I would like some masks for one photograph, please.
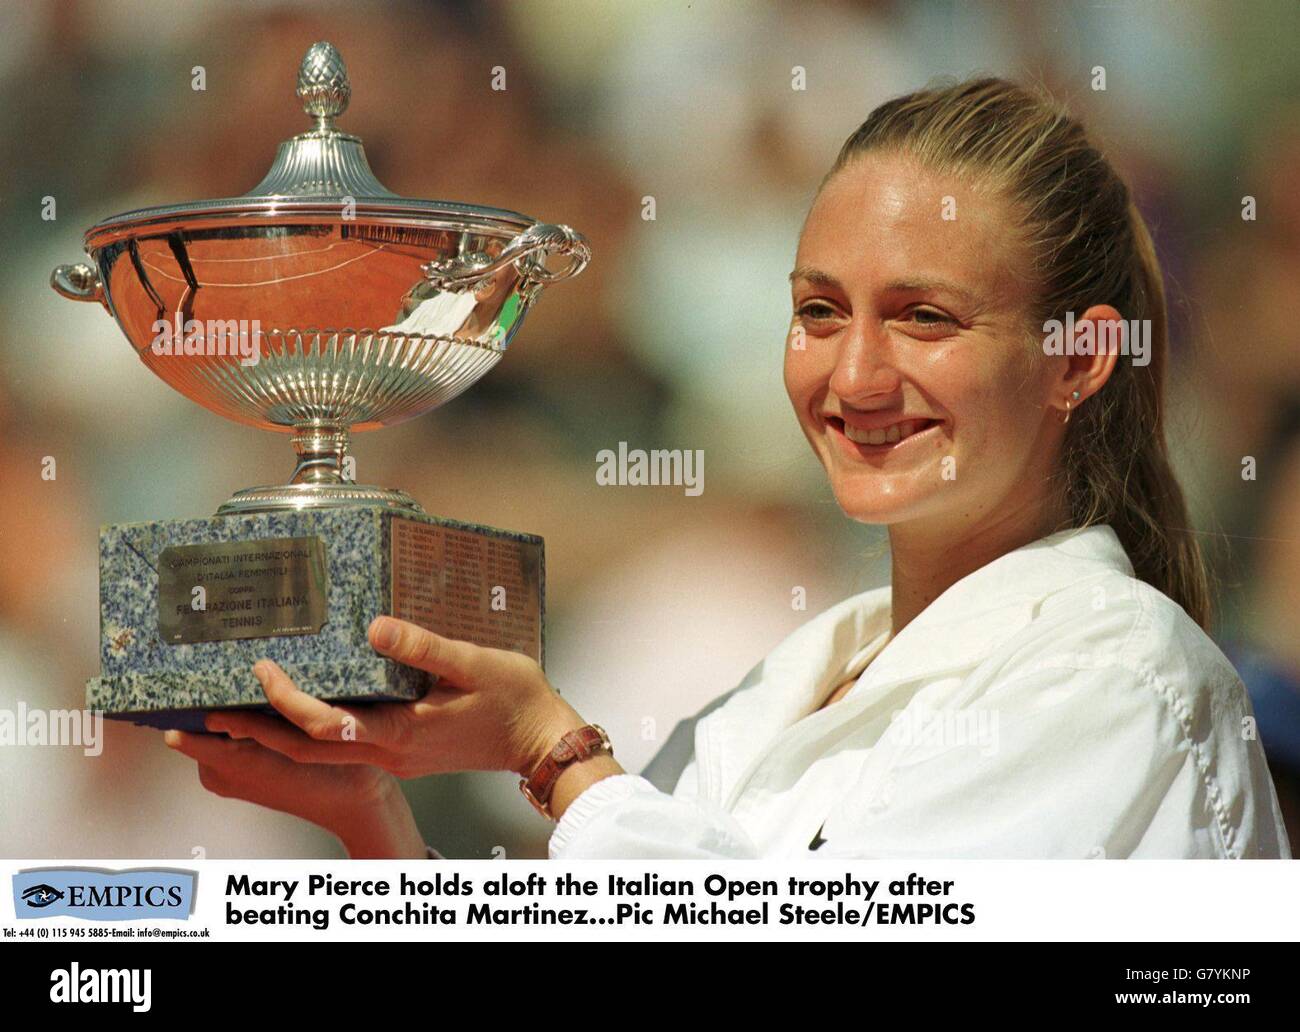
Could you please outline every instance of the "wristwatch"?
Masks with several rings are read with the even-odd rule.
[[[605,730],[598,725],[590,724],[565,734],[549,754],[537,767],[529,777],[520,781],[520,790],[538,812],[548,819],[554,820],[549,804],[555,784],[563,770],[569,766],[599,753],[613,756],[613,747]]]

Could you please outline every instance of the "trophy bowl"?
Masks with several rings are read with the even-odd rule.
[[[344,466],[350,433],[395,424],[440,406],[471,386],[498,362],[544,286],[579,274],[592,256],[580,233],[503,209],[399,197],[383,187],[372,173],[359,140],[335,128],[351,94],[346,69],[335,47],[321,42],[311,46],[299,70],[297,93],[314,128],[281,144],[271,171],[250,193],[237,197],[136,210],[102,220],[84,235],[89,262],[59,266],[50,283],[64,297],[104,304],[145,366],[195,403],[239,423],[291,434],[298,461],[288,484],[242,490],[220,508],[221,514],[361,504],[420,511],[405,492],[351,483]]]

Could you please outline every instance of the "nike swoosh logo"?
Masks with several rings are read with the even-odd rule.
[[[809,844],[809,850],[814,851],[820,848],[826,841],[822,834],[825,821],[818,830]]]

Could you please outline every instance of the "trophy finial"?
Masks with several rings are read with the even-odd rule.
[[[304,57],[298,73],[296,92],[307,114],[317,119],[317,128],[322,130],[333,129],[333,120],[347,109],[351,91],[347,70],[339,51],[330,42],[320,41],[311,45]]]
[[[330,42],[320,41],[312,44],[305,54],[298,72],[296,93],[305,112],[315,120],[314,127],[281,143],[270,171],[257,186],[243,197],[272,197],[389,198],[396,196],[380,184],[369,167],[360,139],[338,129],[333,122],[348,107],[351,91],[347,69],[339,52]]]

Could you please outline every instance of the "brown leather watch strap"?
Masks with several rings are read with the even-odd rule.
[[[590,724],[565,734],[549,754],[538,766],[529,777],[520,781],[520,790],[541,815],[553,820],[549,804],[555,784],[563,770],[572,764],[602,752],[612,756],[613,749],[606,731],[597,725]]]

